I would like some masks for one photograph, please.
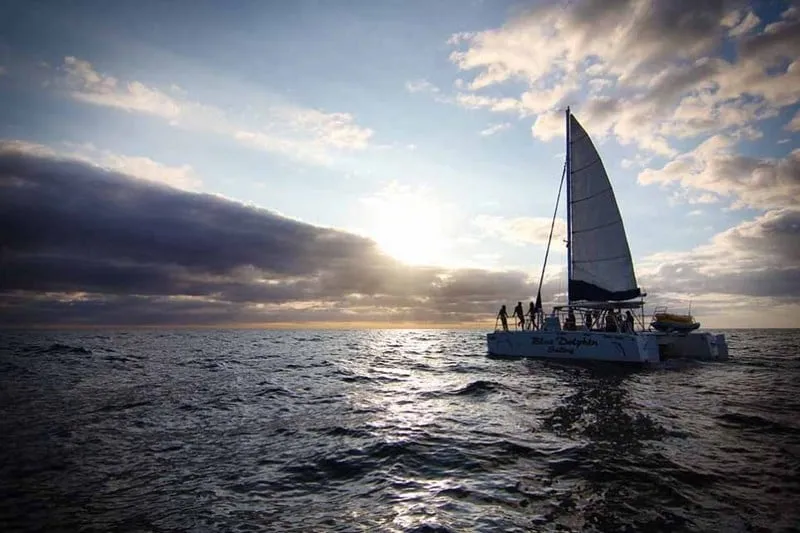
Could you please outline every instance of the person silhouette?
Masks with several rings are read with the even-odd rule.
[[[529,315],[528,329],[536,329],[535,318],[536,313],[535,310],[534,302],[530,302],[529,307],[527,314],[528,317]]]
[[[520,329],[524,329],[525,321],[523,308],[521,302],[518,302],[514,310],[514,316],[517,318]]]
[[[564,322],[564,330],[570,331],[574,331],[576,328],[576,318],[574,314],[574,311],[570,308],[568,311],[567,317]]]
[[[499,314],[498,312],[498,317],[500,320],[504,331],[508,331],[507,317],[508,317],[506,308],[505,304],[503,304],[500,309]]]

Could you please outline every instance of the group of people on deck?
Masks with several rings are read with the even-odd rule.
[[[601,314],[596,310],[587,310],[584,315],[584,325],[586,329],[593,331],[635,333],[635,320],[630,310],[626,310],[624,318],[620,310],[609,310],[605,314],[604,327],[600,327]],[[513,313],[518,328],[522,330],[538,330],[541,325],[537,323],[537,312],[533,302],[530,303],[527,314],[523,309],[522,303],[518,302]],[[561,329],[568,331],[573,331],[578,329],[574,310],[569,308]],[[503,330],[508,332],[508,314],[505,305],[502,305],[498,314]]]
[[[514,310],[513,316],[516,318],[516,324],[519,329],[538,329],[536,323],[536,315],[537,315],[533,302],[531,302],[527,313],[525,313],[521,302],[518,302]],[[508,331],[508,315],[505,304],[503,304],[500,309],[498,316],[504,331]],[[529,317],[527,320],[525,316]]]

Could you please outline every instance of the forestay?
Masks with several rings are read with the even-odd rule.
[[[640,293],[635,277],[632,260],[624,227],[614,194],[602,161],[589,136],[576,119],[570,113],[570,174],[569,178],[571,222],[570,248],[573,274],[569,280],[569,301],[612,301],[627,300],[638,297]]]

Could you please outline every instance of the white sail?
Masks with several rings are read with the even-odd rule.
[[[632,299],[641,295],[635,277],[631,255],[622,220],[611,185],[601,159],[589,136],[576,119],[570,114],[569,123],[570,165],[569,188],[569,205],[571,220],[571,233],[569,237],[571,262],[571,275],[569,281],[569,301],[615,301]]]

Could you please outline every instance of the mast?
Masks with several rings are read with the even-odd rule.
[[[570,124],[570,109],[568,106],[565,113],[566,125],[566,179],[567,183],[566,192],[567,238],[566,240],[567,252],[567,265],[568,269],[567,290],[567,305],[571,304],[569,285],[572,278],[572,258],[571,247],[572,225],[571,183],[571,147]]]

